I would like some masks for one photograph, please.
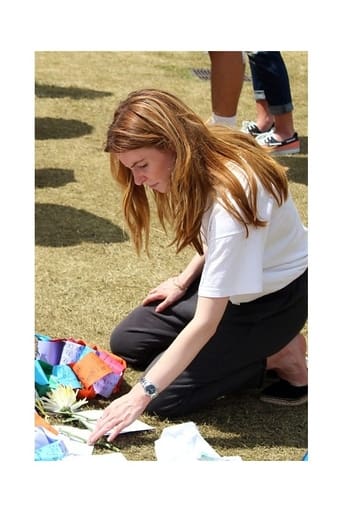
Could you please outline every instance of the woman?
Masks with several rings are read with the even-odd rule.
[[[307,319],[307,230],[302,224],[289,192],[285,169],[248,135],[215,125],[209,127],[191,110],[172,94],[154,89],[132,92],[118,107],[108,131],[106,150],[110,153],[111,167],[114,178],[123,187],[123,210],[137,251],[148,250],[150,214],[147,191],[152,190],[161,224],[171,223],[177,252],[190,245],[196,250],[195,255],[183,272],[152,289],[141,305],[117,326],[111,337],[111,350],[124,358],[132,365],[145,371],[141,380],[126,394],[114,400],[104,411],[88,441],[91,445],[111,428],[110,442],[145,410],[162,416],[173,417],[190,413],[218,397],[238,389],[261,386],[265,370],[276,370],[280,379],[269,389],[263,391],[263,400],[294,405],[305,402],[307,397],[306,340],[300,333]]]

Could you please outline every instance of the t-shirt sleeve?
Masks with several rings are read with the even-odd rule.
[[[235,219],[217,202],[207,214],[203,224],[207,249],[205,262],[201,278],[198,294],[205,297],[227,297],[261,292],[263,287],[263,261],[265,241],[267,236],[268,226],[256,228],[249,225],[249,234],[247,238],[245,227]],[[272,200],[268,204],[264,204],[262,217],[266,220],[271,216]]]

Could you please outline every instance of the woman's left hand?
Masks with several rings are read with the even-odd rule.
[[[150,398],[145,395],[141,389],[137,385],[130,390],[130,392],[114,400],[109,406],[104,409],[101,417],[97,422],[95,427],[88,440],[88,444],[92,445],[110,430],[112,431],[108,438],[109,442],[113,441],[118,434],[127,426],[131,424],[144,410],[150,401]]]

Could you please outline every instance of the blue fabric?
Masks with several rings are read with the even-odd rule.
[[[290,85],[287,69],[281,54],[281,52],[261,52],[247,52],[252,78],[255,99],[266,99],[268,103],[270,112],[274,115],[291,112],[293,108]]]

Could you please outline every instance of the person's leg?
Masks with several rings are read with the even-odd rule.
[[[271,149],[273,153],[280,155],[292,154],[300,152],[300,143],[298,135],[295,131],[293,119],[293,106],[289,79],[286,66],[280,52],[248,52],[248,56],[252,74],[257,110],[257,121],[254,130],[252,125],[247,126],[249,134],[253,131],[252,134],[261,146],[265,146]],[[259,124],[264,127],[273,118],[274,123],[271,130],[260,134],[257,133]]]
[[[236,123],[236,117],[238,104],[243,84],[245,66],[242,52],[208,51],[211,62],[211,89],[212,117],[209,122],[225,124],[234,127]]]
[[[157,357],[168,348],[168,347],[193,316],[195,311],[197,299],[198,279],[190,286],[181,300],[161,313],[156,313],[155,308],[159,301],[153,302],[146,306],[139,306],[135,309],[113,329],[110,339],[110,347],[112,352],[125,359],[129,365],[140,370],[145,370],[148,365]]]
[[[237,306],[229,304],[215,334],[204,347],[184,372],[151,402],[146,411],[164,417],[177,417],[198,409],[218,397],[236,390],[261,386],[266,366],[267,358],[282,350],[302,328],[306,320],[307,298],[305,284],[305,275],[284,289],[252,302]],[[192,318],[196,307],[198,281],[188,291],[181,301],[161,314],[156,314],[153,306],[140,307],[133,311],[113,332],[111,339],[111,348],[113,352],[122,357],[130,364],[144,370],[158,359],[163,351],[167,349],[181,330]]]
[[[274,117],[270,111],[268,103],[266,99],[256,99],[256,123],[261,133],[267,132],[274,128],[274,121],[275,121]]]
[[[235,327],[234,312],[232,308],[220,326],[217,333],[208,343],[187,369],[165,390],[155,399],[151,403],[146,412],[169,417],[185,414],[206,404],[211,400],[221,395],[228,390],[240,389],[244,386],[253,387],[260,385],[265,367],[264,357],[254,362],[253,357],[245,363],[239,364],[240,355],[236,353],[236,345],[240,347],[239,338],[246,339],[249,327],[242,327],[239,319]],[[197,301],[197,292],[199,281],[198,279],[187,291],[184,297],[176,304],[161,313],[154,313],[157,302],[146,306],[139,306],[134,310],[113,330],[110,341],[110,347],[113,353],[125,359],[127,363],[137,369],[147,371],[171,344],[178,334],[193,317]],[[229,338],[231,343],[226,343]]]
[[[271,370],[275,370],[279,377],[285,380],[294,386],[306,386],[308,382],[308,371],[306,361],[307,346],[305,338],[303,334],[299,333],[291,340],[292,341],[277,353],[267,358],[267,369]]]
[[[260,400],[264,402],[280,405],[300,405],[307,402],[308,394],[308,374],[306,353],[307,349],[305,337],[300,333],[292,339],[290,343],[277,353],[267,359],[267,364],[268,374],[270,370],[278,375],[279,379],[264,388],[260,395]]]
[[[273,127],[274,123],[274,119],[273,115],[270,111],[264,88],[263,75],[259,73],[259,69],[253,57],[255,52],[247,52],[248,59],[251,72],[252,83],[256,109],[256,121],[244,121],[242,131],[249,133],[254,136],[270,131]]]
[[[285,63],[280,52],[251,52],[248,56],[252,72],[257,74],[259,82],[263,84],[264,98],[258,98],[256,93],[256,100],[260,99],[265,99],[268,106],[268,112],[274,119],[275,126],[273,131],[273,135],[276,140],[283,140],[292,136],[295,132],[293,118],[293,105],[289,77]],[[259,112],[263,112],[262,107]]]
[[[230,303],[215,334],[183,373],[149,405],[146,411],[164,417],[175,417],[187,414],[206,405],[211,401],[225,394],[244,389],[258,388],[262,386],[267,361],[272,355],[282,351],[303,327],[307,317],[307,278],[306,273],[284,289],[247,304],[237,306]]]
[[[285,64],[280,52],[249,52],[248,55],[253,81],[253,86],[255,93],[255,99],[267,99],[270,112],[274,115],[292,112],[293,108],[289,78]]]

